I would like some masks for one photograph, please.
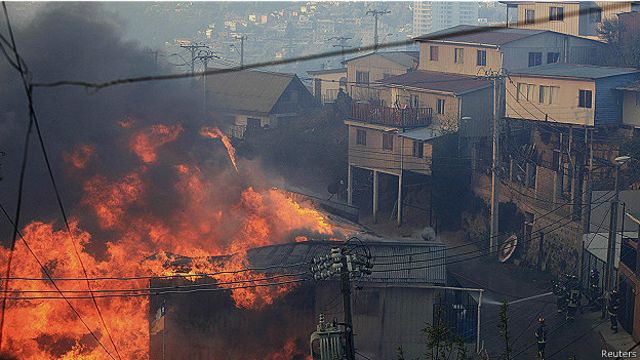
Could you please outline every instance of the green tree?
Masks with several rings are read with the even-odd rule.
[[[449,329],[444,323],[442,316],[442,309],[437,309],[435,323],[427,324],[422,331],[425,336],[426,340],[427,351],[424,358],[419,357],[412,360],[464,360],[468,359],[468,352],[463,340]],[[410,360],[406,358],[402,346],[398,347],[397,360]]]
[[[632,29],[626,29],[624,23],[617,18],[606,20],[602,22],[598,29],[598,36],[607,42],[602,49],[602,60],[605,65],[611,66],[634,67],[640,67],[640,34]]]

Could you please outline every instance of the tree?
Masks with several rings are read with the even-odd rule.
[[[422,331],[426,338],[427,351],[424,358],[426,360],[464,360],[468,359],[468,352],[463,340],[449,329],[443,321],[442,316],[442,308],[437,308],[435,316],[436,316],[435,323],[427,324]],[[405,356],[401,345],[398,349],[397,360],[409,360]],[[419,357],[412,360],[419,360],[423,358]]]
[[[640,67],[640,34],[632,29],[627,29],[624,23],[617,18],[606,20],[602,22],[598,29],[598,36],[607,42],[603,47],[602,56],[602,60],[604,64],[610,66],[633,67]]]

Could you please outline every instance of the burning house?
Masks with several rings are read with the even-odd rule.
[[[252,289],[236,289],[228,291],[216,291],[219,287],[204,279],[199,280],[205,290],[188,296],[181,294],[167,294],[151,297],[149,309],[151,336],[151,359],[161,359],[163,350],[166,359],[182,358],[197,359],[306,359],[309,354],[309,338],[321,313],[329,321],[343,322],[343,305],[338,278],[316,282],[303,274],[270,281],[301,280],[296,283],[286,284],[274,291],[254,293]],[[353,282],[352,301],[355,345],[358,352],[375,359],[394,358],[398,346],[402,346],[406,355],[417,356],[426,349],[421,329],[434,320],[434,310],[442,300],[438,286],[446,284],[445,257],[446,247],[441,243],[397,240],[393,241],[365,241],[363,246],[370,250],[374,266],[372,274]],[[313,257],[329,253],[330,249],[340,243],[333,241],[306,241],[253,248],[248,250],[246,257],[251,268],[266,269],[263,276],[270,277],[306,273]],[[151,281],[150,288],[185,285],[185,280],[165,279]],[[163,331],[155,331],[156,316],[162,306],[166,308]],[[212,262],[226,262],[231,258],[210,258]]]

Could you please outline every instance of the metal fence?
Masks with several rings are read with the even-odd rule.
[[[476,341],[477,329],[477,303],[469,292],[456,290],[442,290],[434,306],[433,317],[433,324],[443,323],[454,335],[460,338],[466,343],[471,343]]]
[[[590,285],[590,270],[597,269],[600,275],[600,279],[598,285],[600,289],[604,289],[604,285],[606,270],[606,262],[600,259],[590,252],[587,249],[583,250],[582,263],[582,272],[581,281],[582,289],[589,289]],[[614,274],[611,275],[614,280],[617,276],[617,269],[614,269]],[[588,290],[586,293],[588,294]]]

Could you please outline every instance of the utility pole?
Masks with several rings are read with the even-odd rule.
[[[201,60],[204,66],[204,70],[202,78],[203,82],[203,115],[207,114],[206,113],[207,107],[207,98],[206,77],[206,73],[208,66],[208,62],[213,59],[219,59],[220,57],[216,55],[210,50],[200,50],[198,54],[197,58]]]
[[[491,194],[491,207],[489,253],[491,255],[495,254],[498,247],[499,217],[499,185],[500,185],[498,173],[500,162],[499,149],[500,151],[499,142],[501,128],[500,123],[502,116],[501,95],[502,87],[502,74],[497,74],[489,76],[492,80],[494,91],[492,144],[492,171]]]
[[[342,53],[341,56],[341,63],[344,63],[345,59],[345,55],[344,52],[345,48],[351,48],[351,46],[346,45],[347,41],[353,39],[350,37],[334,37],[327,39],[330,40],[337,40],[339,44],[334,44],[333,47],[338,47],[340,48]]]
[[[244,41],[247,40],[247,35],[241,35],[234,37],[238,40],[240,40],[240,66],[243,67],[244,67]]]
[[[614,159],[615,164],[614,196],[611,202],[609,233],[607,251],[607,264],[604,281],[605,293],[608,295],[614,288],[615,281],[612,284],[612,279],[614,272],[615,253],[617,238],[617,226],[619,199],[620,167],[632,158],[625,156],[621,156]],[[607,304],[602,304],[604,305],[602,311],[604,315]]]
[[[378,27],[378,18],[379,16],[387,14],[391,12],[392,11],[386,10],[379,10],[375,9],[373,10],[369,10],[366,12],[366,16],[367,15],[371,14],[374,18],[375,19],[374,32],[374,51],[378,51],[377,50],[379,44]]]
[[[312,259],[314,265],[310,268],[315,280],[324,280],[340,273],[341,289],[343,297],[344,324],[345,330],[344,332],[346,349],[345,350],[347,360],[355,360],[355,349],[353,335],[353,324],[351,302],[351,279],[360,277],[366,274],[371,274],[372,263],[370,257],[350,253],[346,247],[341,248],[337,247],[332,247],[329,254]]]
[[[204,44],[194,43],[190,43],[192,44],[184,45],[180,45],[180,47],[189,50],[191,53],[191,75],[195,75],[195,63],[197,58],[198,50],[204,48],[208,48],[208,46]]]

